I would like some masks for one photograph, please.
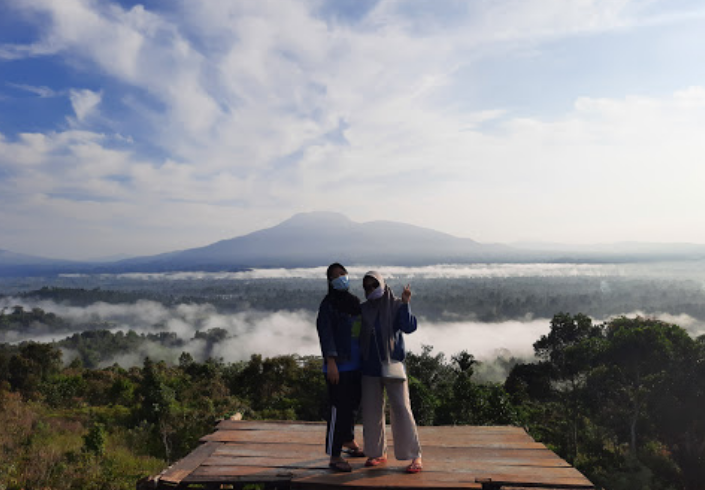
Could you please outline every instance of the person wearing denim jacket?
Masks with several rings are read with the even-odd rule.
[[[404,288],[401,299],[396,298],[380,273],[371,270],[363,277],[363,287],[367,301],[361,305],[363,330],[361,335],[363,430],[365,449],[368,457],[365,466],[378,466],[387,462],[387,446],[385,426],[385,391],[390,404],[395,456],[397,460],[411,460],[405,471],[409,473],[417,473],[423,470],[421,448],[416,425],[410,404],[408,380],[390,380],[382,377],[382,363],[388,360],[404,361],[406,354],[403,335],[413,333],[417,328],[417,318],[412,314],[410,304],[411,292],[409,284]]]
[[[365,455],[354,439],[354,425],[355,415],[359,407],[361,394],[361,370],[359,340],[361,325],[360,300],[349,292],[349,279],[346,268],[337,262],[329,266],[327,271],[328,293],[320,305],[317,320],[317,329],[323,357],[323,370],[328,388],[330,411],[327,422],[326,451],[330,456],[329,466],[336,471],[348,472],[352,470],[350,464],[340,455],[344,451],[352,457],[364,457]]]

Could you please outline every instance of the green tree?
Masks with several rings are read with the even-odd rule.
[[[8,363],[8,379],[13,389],[18,391],[28,398],[34,397],[37,393],[39,384],[58,372],[61,366],[62,352],[49,344],[42,344],[34,342],[29,342],[21,345],[18,353],[12,356]]]
[[[441,401],[449,399],[452,395],[452,385],[457,373],[446,360],[443,353],[432,354],[433,346],[423,345],[421,354],[408,353],[405,361],[409,377],[409,386],[410,398],[416,420],[421,425],[432,425],[437,422],[437,410],[441,405]]]
[[[592,373],[592,384],[604,422],[617,424],[616,434],[627,434],[627,439],[632,457],[637,457],[640,422],[646,428],[658,423],[653,416],[652,406],[657,399],[663,400],[672,391],[671,387],[680,375],[681,360],[692,358],[694,342],[682,328],[655,319],[619,317],[608,323],[606,332],[607,344],[601,355],[601,366]]]
[[[107,437],[105,427],[103,424],[97,423],[93,423],[86,434],[83,437],[84,444],[83,449],[84,452],[98,456],[102,456],[105,454]]]
[[[139,391],[142,399],[141,407],[138,411],[141,419],[146,421],[154,426],[160,438],[166,459],[170,460],[172,453],[172,436],[174,432],[173,423],[173,414],[175,407],[175,391],[166,384],[164,372],[166,366],[162,363],[155,364],[148,356],[144,361],[142,372],[142,383]]]
[[[551,367],[552,388],[559,404],[567,415],[568,429],[564,445],[569,461],[575,461],[580,455],[580,437],[583,427],[585,409],[583,401],[585,382],[597,355],[604,347],[603,328],[592,324],[592,319],[581,313],[574,315],[559,313],[552,318],[549,334],[541,337],[534,345],[535,355]]]
[[[675,375],[669,376],[669,382],[661,385],[662,394],[651,400],[655,419],[659,422],[657,427],[659,436],[666,444],[682,472],[684,487],[688,490],[699,490],[705,480],[705,418],[702,413],[705,402],[705,336],[700,336],[692,345],[691,354],[675,360],[672,369]]]

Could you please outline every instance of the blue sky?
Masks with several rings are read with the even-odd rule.
[[[273,225],[298,212],[324,210],[340,211],[358,222],[379,219],[403,221],[486,242],[540,241],[574,243],[636,241],[705,243],[704,210],[705,104],[705,9],[700,2],[676,0],[323,1],[236,1],[230,0],[121,2],[86,0],[0,2],[0,249],[52,257],[85,258],[124,254],[149,254],[203,245]]]

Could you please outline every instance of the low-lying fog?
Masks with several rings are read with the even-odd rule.
[[[320,354],[315,326],[316,308],[326,291],[325,268],[279,269],[213,273],[184,272],[155,274],[79,275],[0,281],[0,308],[23,307],[26,312],[38,307],[67,321],[60,330],[37,322],[24,330],[0,329],[0,342],[17,342],[25,340],[58,341],[80,330],[106,328],[113,332],[133,330],[138,333],[173,332],[185,343],[174,351],[146,341],[140,351],[108,360],[125,366],[141,364],[145,355],[174,362],[182,350],[189,352],[198,360],[218,356],[229,362],[248,359],[253,352],[268,356],[285,354],[314,355]],[[561,311],[589,314],[597,323],[619,315],[654,317],[680,325],[696,336],[705,332],[705,298],[702,266],[658,264],[650,266],[583,264],[482,264],[417,267],[379,267],[399,295],[403,284],[410,282],[413,292],[412,309],[419,318],[419,331],[406,337],[409,349],[419,353],[423,344],[449,356],[465,349],[481,360],[492,360],[499,356],[531,357],[533,343],[549,330],[550,316]],[[101,288],[95,294],[110,290],[130,291],[135,301],[122,302],[95,301],[87,304],[43,295],[25,293],[42,287]],[[213,329],[224,329],[228,337],[214,344],[193,337],[197,333]],[[349,267],[355,293],[361,296],[358,283],[369,267]],[[69,351],[65,357],[68,362],[72,356]]]
[[[413,267],[403,266],[351,266],[347,267],[351,280],[360,279],[368,270],[379,270],[386,278],[419,279],[517,277],[575,277],[582,276],[605,277],[619,276],[624,277],[663,277],[705,280],[705,264],[698,261],[680,261],[682,262],[652,263],[586,264],[582,263],[522,263],[440,264]],[[90,281],[95,279],[102,280],[140,281],[238,280],[298,278],[303,279],[319,279],[325,276],[326,267],[290,268],[254,269],[246,271],[228,272],[180,272],[101,274],[94,275],[78,274],[64,274],[60,277]]]

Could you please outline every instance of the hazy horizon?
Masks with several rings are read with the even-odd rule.
[[[544,241],[497,243],[483,245],[507,245],[521,250],[530,251],[562,252],[611,253],[631,253],[650,252],[654,250],[663,251],[681,252],[689,247],[698,248],[702,246],[705,251],[705,243],[674,242],[670,241],[654,242],[639,242],[631,240],[618,242],[600,242],[582,243],[554,242]],[[76,256],[70,256],[42,255],[37,257],[55,260],[110,262],[138,257],[138,255],[132,256],[125,254],[115,254],[111,256],[102,255]],[[299,213],[288,218],[275,226],[286,222],[302,214],[311,214],[324,213],[329,214],[329,212],[313,212],[309,213]],[[170,249],[161,251],[153,255],[178,252],[180,251]],[[0,252],[4,251],[24,255],[14,250],[4,249],[0,242]],[[361,224],[372,223],[381,220],[374,220],[366,222],[356,222],[350,219],[352,223]],[[195,247],[211,245],[213,243],[204,243]],[[342,217],[349,220],[343,213],[337,213]],[[225,239],[241,238],[239,236],[233,236]],[[253,231],[261,231],[268,228],[261,228]],[[411,224],[399,221],[395,222],[402,224]],[[424,228],[428,230],[439,231],[432,228]],[[437,265],[429,262],[428,266]]]

